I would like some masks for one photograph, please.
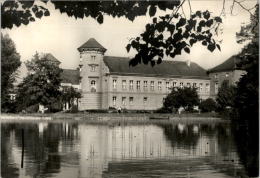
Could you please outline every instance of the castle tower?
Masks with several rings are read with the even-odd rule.
[[[104,66],[103,58],[106,51],[106,49],[93,38],[90,38],[89,40],[78,48],[78,50],[80,54],[80,60],[79,67],[81,80],[81,84],[80,82],[82,92],[81,93],[81,97],[79,109],[81,110],[102,109],[102,87],[102,70]]]

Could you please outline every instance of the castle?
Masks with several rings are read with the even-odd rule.
[[[234,67],[225,65],[225,68],[217,66],[218,70],[214,70],[208,74],[207,71],[194,62],[186,61],[164,61],[159,65],[152,67],[149,65],[140,64],[134,67],[129,66],[129,58],[119,57],[105,56],[106,49],[93,38],[92,38],[78,48],[80,55],[80,62],[78,70],[65,69],[63,70],[62,79],[62,86],[72,86],[79,89],[81,92],[81,97],[79,103],[79,110],[90,110],[115,108],[119,107],[130,110],[154,110],[162,107],[164,99],[170,91],[171,87],[193,87],[197,88],[199,97],[202,100],[215,96],[219,85],[219,81],[216,82],[218,73],[224,73],[228,80],[232,75],[228,75],[229,71],[234,72]],[[240,78],[236,74],[235,78]]]

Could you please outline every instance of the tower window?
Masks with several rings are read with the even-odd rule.
[[[91,72],[95,72],[96,70],[96,66],[95,65],[91,65]]]
[[[93,80],[91,82],[91,92],[96,92],[96,82],[97,81]]]
[[[97,57],[93,55],[92,57],[91,55],[91,60],[93,60],[93,62],[96,58]]]

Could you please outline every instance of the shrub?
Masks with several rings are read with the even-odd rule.
[[[211,98],[207,98],[209,99],[204,100],[200,103],[199,108],[200,108],[202,112],[207,112],[216,111],[217,107],[217,103]]]

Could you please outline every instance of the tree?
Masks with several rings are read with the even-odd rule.
[[[204,100],[200,103],[199,108],[200,108],[202,112],[208,112],[215,111],[217,107],[217,103],[211,98],[207,98],[209,99]]]
[[[19,53],[16,50],[15,44],[14,43],[8,35],[3,36],[1,32],[1,107],[2,111],[8,111],[8,107],[10,102],[10,95],[9,97],[10,92],[13,88],[13,83],[15,80],[16,72],[18,68],[21,64],[20,57]]]
[[[52,103],[56,103],[58,101],[61,94],[60,89],[60,85],[61,79],[60,75],[62,71],[56,63],[56,62],[49,59],[45,54],[41,56],[37,53],[33,57],[31,61],[27,61],[26,66],[29,72],[28,76],[24,78],[23,82],[18,85],[18,96],[17,94],[18,109],[21,110],[33,105],[40,104],[45,106],[50,107]]]
[[[192,111],[194,106],[198,105],[199,103],[199,99],[198,95],[197,90],[196,88],[191,88],[189,87],[179,88],[176,87],[172,89],[171,93],[167,95],[163,104],[163,108],[169,111],[173,111],[173,109],[177,109],[184,106],[185,110]]]
[[[222,83],[220,88],[219,89],[216,100],[218,104],[220,109],[222,110],[226,108],[227,107],[233,107],[234,103],[235,94],[236,90],[235,91],[235,86],[228,84],[230,83],[226,80],[225,79]]]
[[[68,103],[70,108],[75,105],[74,104],[74,102],[76,98],[77,104],[78,107],[78,99],[81,98],[81,93],[73,88],[74,87],[70,87],[68,88],[63,88],[62,95],[62,99],[63,103]]]
[[[257,3],[255,14],[251,16],[251,23],[247,25],[241,29],[240,33],[237,34],[238,42],[242,42],[247,40],[251,41],[241,52],[238,56],[242,59],[239,65],[245,69],[247,73],[241,77],[237,85],[237,90],[234,102],[234,111],[238,114],[233,120],[233,131],[235,134],[235,140],[237,145],[239,158],[244,165],[249,177],[259,177],[259,40],[259,6]]]
[[[209,49],[212,53],[216,48],[220,50],[220,46],[214,38],[214,34],[217,34],[219,27],[222,22],[221,17],[213,17],[209,11],[198,11],[194,13],[190,12],[190,16],[187,16],[178,12],[186,0],[179,0],[175,1],[97,1],[93,2],[85,1],[80,1],[76,2],[70,1],[50,1],[61,13],[65,13],[70,17],[80,18],[89,17],[89,16],[97,20],[100,24],[103,23],[104,15],[109,15],[115,17],[124,17],[132,21],[137,17],[143,15],[145,15],[148,10],[150,17],[154,17],[158,9],[163,10],[171,10],[173,12],[159,18],[153,18],[153,23],[146,25],[145,32],[138,37],[132,39],[126,47],[127,51],[129,52],[131,48],[135,49],[137,52],[136,56],[130,61],[129,65],[134,66],[142,62],[145,64],[149,63],[153,66],[162,62],[163,57],[166,55],[173,58],[177,55],[181,55],[182,51],[189,53],[193,44],[200,42]],[[26,25],[30,22],[35,21],[35,18],[39,18],[50,15],[48,8],[43,6],[45,4],[40,5],[34,1],[5,1],[1,7],[2,13],[2,28],[11,28],[15,25],[19,27],[22,23]],[[44,3],[49,2],[44,0]]]

